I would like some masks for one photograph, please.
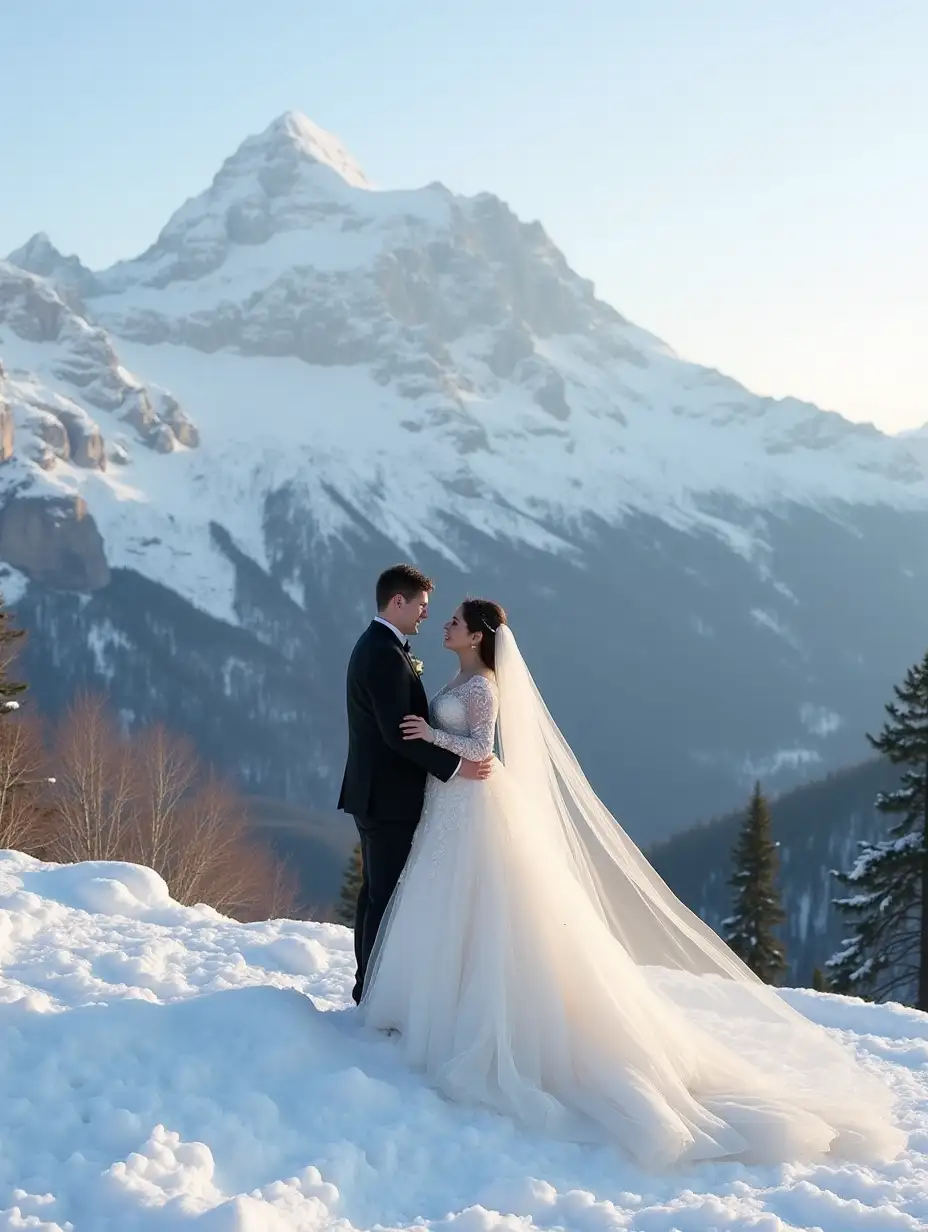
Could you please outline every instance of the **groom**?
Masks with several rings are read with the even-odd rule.
[[[432,581],[417,569],[404,563],[383,572],[376,584],[377,616],[355,645],[347,669],[348,754],[338,808],[353,815],[361,839],[362,881],[357,903],[355,929],[356,979],[352,994],[356,1004],[361,999],[367,968],[380,923],[407,859],[423,805],[426,777],[430,773],[445,783],[457,774],[470,779],[486,778],[491,764],[469,762],[424,740],[405,741],[399,725],[408,714],[428,717],[428,701],[420,678],[421,664],[410,655],[408,637],[417,633],[421,622],[427,618]]]

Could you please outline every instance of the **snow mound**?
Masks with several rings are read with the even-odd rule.
[[[347,1003],[354,957],[349,932],[334,925],[285,921],[240,926],[210,910],[172,904],[160,877],[135,865],[94,863],[60,868],[9,851],[0,855],[0,1230],[135,1232],[195,1228],[208,1232],[317,1232],[382,1227],[494,1232],[563,1228],[594,1232],[738,1229],[773,1232],[924,1228],[928,1217],[928,1017],[894,1006],[877,1006],[809,993],[788,994],[801,1009],[833,1030],[893,1084],[910,1141],[907,1154],[890,1166],[713,1166],[665,1177],[645,1176],[605,1148],[580,1147],[524,1133],[502,1117],[442,1100],[399,1063],[389,1039],[360,1030]]]
[[[74,909],[104,915],[141,918],[151,910],[171,904],[167,886],[162,878],[150,868],[125,862],[88,862],[77,865],[43,866],[22,875],[23,888],[41,897]]]

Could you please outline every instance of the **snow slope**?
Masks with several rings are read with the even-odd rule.
[[[111,566],[135,568],[221,620],[235,622],[233,570],[210,541],[210,523],[223,524],[241,550],[265,569],[272,567],[265,535],[265,500],[286,485],[295,487],[320,540],[337,542],[357,514],[370,520],[407,553],[422,544],[464,568],[448,527],[457,521],[487,535],[550,552],[568,553],[587,516],[618,524],[631,512],[650,514],[678,529],[711,533],[748,558],[762,549],[762,539],[717,516],[706,502],[721,494],[753,507],[772,509],[794,503],[822,508],[837,516],[845,506],[874,504],[897,509],[928,510],[928,459],[917,461],[908,445],[789,400],[772,408],[716,374],[692,367],[681,407],[680,372],[691,367],[654,347],[644,368],[630,362],[605,375],[580,340],[537,342],[535,351],[566,377],[575,411],[571,422],[557,423],[519,384],[483,380],[458,408],[424,414],[364,365],[313,366],[294,356],[251,355],[111,337],[71,315],[72,334],[98,337],[130,393],[165,390],[190,411],[198,432],[198,448],[188,450],[174,439],[166,454],[131,445],[122,413],[101,416],[93,385],[75,384],[64,361],[73,345],[69,336],[37,341],[5,330],[0,355],[9,374],[0,391],[12,405],[20,433],[36,431],[36,416],[60,403],[101,431],[120,451],[119,464],[100,471],[59,460],[49,469],[38,455],[17,449],[15,481],[31,491],[82,495],[101,531]],[[460,363],[476,370],[483,361],[462,354]],[[417,500],[407,499],[413,469]]]
[[[888,1166],[713,1166],[667,1177],[645,1176],[605,1149],[567,1145],[524,1133],[502,1118],[442,1100],[399,1064],[389,1040],[360,1030],[347,1003],[353,955],[348,931],[332,925],[282,921],[240,926],[207,909],[173,904],[157,875],[133,865],[49,866],[9,851],[0,856],[0,1230],[141,1232],[192,1227],[211,1232],[316,1232],[370,1228],[460,1228],[462,1232],[564,1228],[581,1232],[707,1232],[711,1229],[912,1232],[928,1225],[928,1017],[894,1006],[879,1007],[810,993],[785,994],[834,1033],[893,1085],[910,1143],[903,1157]]]

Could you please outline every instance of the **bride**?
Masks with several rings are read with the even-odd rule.
[[[404,738],[429,741],[473,761],[492,755],[498,727],[500,763],[485,782],[430,779],[411,854],[379,932],[360,1010],[367,1025],[398,1031],[405,1058],[451,1099],[487,1105],[532,1126],[575,1141],[612,1141],[647,1168],[704,1160],[779,1162],[832,1154],[862,1159],[895,1156],[905,1137],[892,1127],[890,1090],[822,1029],[809,1022],[750,972],[709,927],[679,902],[598,799],[542,701],[498,604],[468,598],[445,626],[444,644],[460,659],[460,672],[431,702],[430,722],[410,716],[403,723]]]

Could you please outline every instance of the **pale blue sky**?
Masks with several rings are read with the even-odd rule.
[[[201,190],[241,140],[287,109],[298,109],[339,135],[377,185],[414,186],[438,179],[460,192],[496,191],[524,218],[539,218],[570,260],[624,315],[653,330],[686,356],[722,368],[764,394],[796,394],[892,430],[928,421],[928,2],[912,0],[443,0],[0,0],[0,254],[40,229],[95,268],[143,250],[183,199]]]

